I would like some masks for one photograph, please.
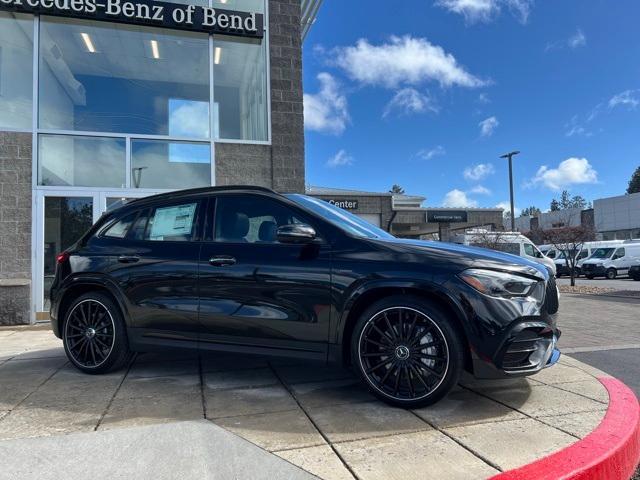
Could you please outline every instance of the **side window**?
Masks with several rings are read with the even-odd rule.
[[[117,238],[121,239],[126,237],[128,231],[132,224],[136,219],[138,212],[134,212],[122,218],[114,223],[105,230],[102,234],[103,237]]]
[[[548,258],[553,259],[556,257],[556,251],[554,250],[550,250],[546,255]]]
[[[529,243],[525,243],[524,246],[524,250],[525,254],[529,256],[534,257],[536,256],[536,253],[533,245]]]
[[[617,249],[613,256],[612,260],[618,259],[624,257],[626,253],[624,248],[621,248]]]
[[[586,250],[582,250],[576,259],[581,260],[588,257],[588,251]]]
[[[193,239],[195,227],[195,216],[197,208],[197,202],[157,207],[153,210],[148,220],[143,239],[151,241],[190,241]]]
[[[520,244],[516,243],[499,243],[495,245],[494,249],[502,252],[511,254],[519,256],[520,252]]]
[[[296,223],[307,223],[302,217],[285,205],[274,200],[250,195],[244,196],[237,196],[219,196],[216,201],[216,207],[214,231],[214,241],[236,243],[277,243],[276,233],[279,226]]]

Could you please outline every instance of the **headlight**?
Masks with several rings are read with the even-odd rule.
[[[507,298],[522,297],[527,297],[531,296],[540,302],[544,297],[544,282],[526,277],[509,273],[480,269],[467,269],[458,276],[466,283],[482,293],[490,296]]]

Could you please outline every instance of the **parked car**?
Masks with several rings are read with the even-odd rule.
[[[559,360],[556,342],[560,334],[555,321],[559,298],[554,279],[541,264],[494,251],[445,243],[398,239],[354,215],[321,200],[299,194],[281,195],[259,187],[215,187],[169,193],[137,200],[104,215],[75,245],[58,255],[56,272],[51,291],[51,321],[54,333],[61,339],[70,362],[84,372],[98,375],[127,365],[131,352],[170,347],[305,358],[351,365],[374,394],[390,404],[412,408],[434,403],[456,385],[463,369],[480,378],[510,377],[534,374]]]
[[[640,243],[624,243],[617,247],[598,248],[594,252],[588,259],[582,262],[581,269],[587,278],[591,279],[599,276],[603,276],[609,279],[614,279],[618,276],[627,274],[631,266],[636,263],[636,258],[640,257]]]
[[[636,281],[640,281],[640,258],[638,258],[636,263],[629,268],[629,277]]]
[[[547,267],[552,275],[556,276],[556,265],[553,260],[544,255],[527,237],[518,232],[492,232],[481,229],[473,229],[463,234],[454,236],[454,242],[466,245],[488,248],[519,256],[535,262],[540,263]]]

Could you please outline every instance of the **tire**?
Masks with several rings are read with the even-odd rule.
[[[587,274],[585,275],[587,279],[591,280],[594,279],[594,275],[590,274]]]
[[[640,281],[640,276],[635,276],[633,277],[632,277],[634,281]]]
[[[615,269],[611,268],[606,271],[606,278],[610,280],[611,280],[615,279],[617,275],[617,271]]]
[[[80,296],[73,302],[65,315],[62,328],[62,336],[65,353],[72,364],[83,372],[93,374],[101,374],[117,370],[123,367],[130,358],[130,352],[126,335],[126,326],[120,309],[110,297],[98,292],[89,292]]]
[[[440,307],[429,301],[417,297],[397,295],[385,298],[372,304],[358,319],[351,340],[351,356],[352,364],[364,383],[375,396],[389,404],[404,408],[418,408],[433,404],[440,400],[458,383],[464,364],[464,348],[460,335]]]

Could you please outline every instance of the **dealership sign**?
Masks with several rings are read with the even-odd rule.
[[[0,0],[0,10],[4,10],[25,13],[51,15],[158,27],[257,38],[264,37],[264,18],[262,14],[234,11],[194,5],[187,5],[147,0]]]
[[[427,223],[466,223],[468,220],[467,211],[461,210],[430,211],[427,211]]]
[[[330,199],[326,201],[333,205],[346,210],[358,210],[358,200],[356,199],[350,200],[352,199]]]

